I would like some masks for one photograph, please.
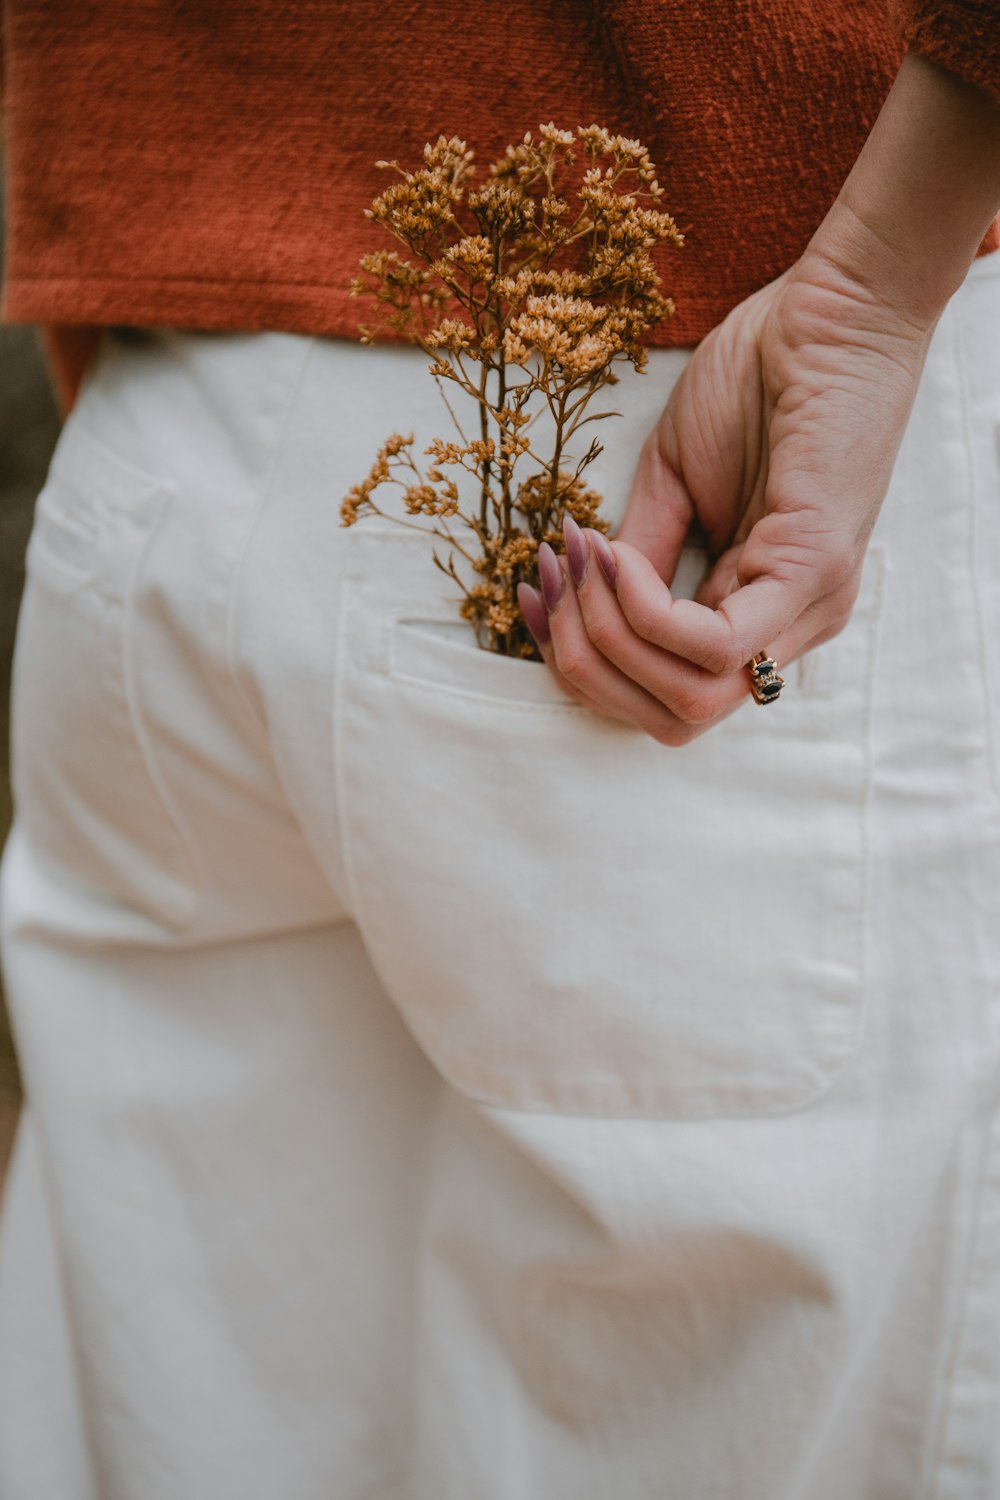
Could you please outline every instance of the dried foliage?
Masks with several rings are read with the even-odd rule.
[[[391,518],[446,540],[452,550],[445,562],[434,552],[434,561],[460,588],[459,613],[473,624],[479,646],[510,656],[539,656],[517,606],[516,585],[534,576],[537,550],[542,540],[561,550],[563,516],[606,532],[598,496],[580,477],[603,448],[595,437],[575,463],[568,448],[587,425],[617,412],[585,413],[596,391],[617,381],[611,365],[627,358],[640,373],[647,366],[643,335],[675,309],[664,295],[649,252],[660,242],[684,242],[671,216],[653,206],[663,195],[645,146],[594,125],[567,132],[549,122],[490,164],[481,186],[474,183],[474,153],[457,136],[424,146],[422,167],[408,173],[396,161],[376,164],[398,176],[365,213],[403,243],[410,256],[382,250],[364,256],[350,292],[374,297],[379,324],[362,328],[362,340],[371,343],[380,331],[416,342],[427,354],[460,441],[435,440],[423,451],[431,460],[422,473],[413,455],[414,435],[394,434],[383,444],[367,477],[351,489],[340,509],[345,526],[366,513],[386,514],[373,498],[383,484],[401,485],[406,515]],[[466,437],[445,391],[448,380],[477,404],[479,435]],[[531,431],[545,410],[553,419],[552,452],[537,453]]]

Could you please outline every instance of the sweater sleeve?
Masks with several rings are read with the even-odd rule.
[[[1000,103],[1000,0],[889,0],[890,13],[903,40],[911,50],[983,89]]]

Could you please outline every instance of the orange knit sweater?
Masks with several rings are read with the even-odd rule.
[[[103,4],[50,0],[3,0],[9,239],[3,316],[52,326],[67,395],[91,344],[87,329],[107,324],[286,330],[354,337],[368,310],[347,294],[361,254],[390,244],[362,213],[387,180],[372,164],[381,156],[416,165],[423,143],[441,133],[463,136],[484,162],[544,120],[567,127],[596,122],[647,144],[686,244],[657,251],[664,289],[676,302],[677,314],[656,332],[653,343],[693,345],[737,303],[796,259],[833,201],[874,121],[908,44],[1000,97],[1000,23],[997,0],[494,0],[400,0],[387,6],[364,0],[119,0]],[[995,223],[982,250],[1000,245]]]

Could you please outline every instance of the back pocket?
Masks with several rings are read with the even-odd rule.
[[[345,534],[348,555],[335,709],[338,787],[355,914],[381,979],[429,1058],[456,1089],[484,1103],[522,1111],[684,1118],[767,1115],[800,1107],[821,1096],[858,1045],[862,1011],[870,714],[885,556],[872,548],[850,626],[815,652],[809,673],[793,674],[780,702],[763,710],[750,703],[687,747],[675,750],[568,701],[543,665],[481,652],[455,613],[425,537],[364,522]]]
[[[143,671],[135,653],[134,625],[143,604],[143,577],[147,554],[173,498],[172,487],[114,454],[83,428],[74,412],[60,439],[44,489],[39,496],[26,559],[27,583],[18,624],[12,715],[13,782],[19,822],[38,853],[85,891],[178,929],[186,925],[195,907],[197,882],[195,860],[163,779],[141,705],[158,684],[140,680]]]

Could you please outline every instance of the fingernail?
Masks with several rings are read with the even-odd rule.
[[[523,581],[518,583],[516,593],[521,612],[530,632],[539,646],[546,646],[551,638],[546,609],[541,596],[532,586]]]
[[[537,558],[542,594],[546,608],[550,613],[556,608],[562,595],[563,585],[563,574],[555,553],[547,542],[543,542],[539,548]]]
[[[617,575],[617,562],[613,551],[603,534],[591,528],[587,528],[585,534],[593,547],[600,565],[609,585],[614,589],[616,585]]]
[[[581,529],[569,514],[564,516],[563,531],[567,557],[575,585],[579,588],[584,581],[589,560],[589,549]]]

